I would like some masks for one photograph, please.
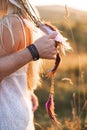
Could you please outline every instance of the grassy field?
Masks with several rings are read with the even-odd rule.
[[[49,6],[51,7],[45,6],[41,6],[43,7],[37,7],[40,12],[42,19],[44,19],[48,21],[50,21],[59,28],[68,39],[73,49],[74,50],[70,52],[66,54],[68,55],[62,57],[62,61],[56,73],[55,78],[55,93],[54,97],[55,107],[55,112],[58,119],[62,124],[62,130],[87,130],[87,68],[86,70],[87,64],[87,55],[86,51],[87,45],[87,12],[78,11],[78,10],[69,9],[69,16],[67,20],[63,19],[66,14],[65,8],[60,6]],[[49,118],[49,117],[46,112],[45,108],[45,104],[49,96],[50,87],[51,83],[51,79],[46,78],[43,74],[42,77],[42,87],[37,89],[35,92],[39,99],[39,108],[35,113],[35,122],[36,130],[60,130]],[[55,61],[50,61],[46,60],[44,66],[44,73],[48,73],[46,72],[55,65]]]
[[[81,121],[78,127],[81,127],[85,129],[85,123],[87,108],[86,100],[87,96],[87,71],[86,67],[87,65],[87,61],[85,60],[87,56],[86,54],[82,54],[79,56],[70,54],[69,56],[63,57],[62,62],[59,68],[56,73],[55,80],[55,94],[54,98],[55,106],[55,111],[59,120],[62,122],[64,128],[62,129],[66,130],[80,130],[80,128],[77,129],[77,126],[75,126],[77,124],[73,124],[79,121]],[[58,130],[58,128],[55,128],[53,124],[50,120],[46,112],[45,108],[45,104],[49,95],[49,93],[51,81],[45,77],[43,77],[42,80],[42,88],[36,90],[36,94],[38,95],[40,104],[38,111],[35,114],[35,118],[38,123],[42,126],[43,130],[56,130],[56,129]],[[48,62],[48,66],[45,67],[45,71],[49,70],[53,66],[54,62],[53,61],[46,61],[46,63]],[[66,128],[69,127],[71,128]],[[76,129],[74,128],[76,127]],[[37,130],[39,130],[38,128]],[[70,124],[67,124],[68,123]]]

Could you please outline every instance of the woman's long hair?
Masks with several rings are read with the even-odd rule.
[[[28,80],[27,79],[28,83],[28,87],[31,89],[35,89],[36,87],[41,85],[40,71],[41,73],[42,71],[42,60],[41,59],[37,61],[34,61],[33,63],[33,61],[29,63],[28,68],[27,74]],[[37,26],[37,21],[39,20],[39,15],[35,7],[32,7],[30,3],[29,4],[29,0],[17,0],[20,4],[20,9],[19,13],[20,13],[26,17],[26,19],[27,19],[32,22],[33,22],[35,26],[33,27]],[[31,31],[31,38],[32,36],[30,44],[34,43],[33,42],[33,36]],[[36,28],[37,31],[37,27]],[[35,32],[37,33],[39,32]]]
[[[21,18],[21,16],[27,19],[28,21],[29,19],[29,23],[31,21],[35,24],[36,24],[36,20],[33,16],[31,11],[33,10],[31,9],[30,8],[29,1],[27,0],[0,0],[0,9],[2,9],[6,11],[7,11],[9,4],[9,2],[14,6],[13,11],[14,9],[13,13],[15,13],[19,15]],[[42,61],[40,60],[36,61],[33,61],[28,64],[27,74],[27,78],[28,84],[29,89],[33,89],[32,90],[36,88],[36,87],[40,85],[40,72],[42,64]],[[31,27],[29,28],[30,34],[31,35],[29,41],[31,42],[28,44],[32,44],[33,42],[33,32],[31,31],[35,31],[31,29]],[[11,2],[16,2],[16,6],[14,3]],[[34,29],[37,27],[33,26],[35,27]]]

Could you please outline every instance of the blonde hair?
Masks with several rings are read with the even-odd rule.
[[[33,61],[28,64],[27,74],[27,78],[28,84],[29,89],[33,89],[32,90],[37,88],[37,86],[39,86],[41,82],[39,81],[41,81],[40,78],[40,74],[42,65],[42,61],[40,60],[36,61],[34,61],[33,63]],[[12,5],[13,7],[12,6],[13,10],[13,13],[18,14],[21,18],[21,16],[27,19],[27,20],[31,20],[30,19],[32,16],[29,17],[28,15],[29,15],[26,11],[26,10],[22,8],[18,8],[17,6],[13,5]],[[8,10],[9,4],[11,4],[13,4],[8,2],[10,1],[6,0],[0,0],[0,6],[1,10],[3,10],[7,12]],[[32,34],[33,34],[31,29],[29,29],[30,33],[30,38],[29,36],[30,40],[29,38],[29,44],[32,44],[33,42],[33,38]],[[16,0],[18,3],[19,1],[20,6],[22,6],[24,5],[21,5],[21,0]],[[22,0],[24,3],[25,1],[26,0]]]

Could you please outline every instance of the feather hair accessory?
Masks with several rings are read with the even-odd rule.
[[[61,122],[57,119],[54,109],[55,111],[54,97],[54,75],[53,75],[51,80],[51,84],[50,93],[47,101],[45,105],[46,109],[47,112],[49,116],[54,123],[58,128],[60,130],[62,130],[62,126]]]

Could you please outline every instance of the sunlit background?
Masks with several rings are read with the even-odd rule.
[[[68,40],[73,49],[62,56],[62,61],[59,67],[56,72],[55,79],[55,84],[54,82],[55,90],[54,98],[55,106],[55,111],[56,115],[62,124],[63,130],[87,130],[87,59],[87,8],[87,0],[30,0],[33,5],[35,5],[38,10],[40,14],[41,20],[49,22],[57,28],[58,28],[63,35],[63,36],[67,37]],[[36,130],[59,130],[51,121],[49,118],[48,114],[46,113],[45,104],[49,96],[49,93],[51,85],[51,80],[43,75],[42,78],[42,88],[39,88],[35,91],[39,99],[39,109],[36,111],[35,116],[35,121],[39,123],[39,124],[40,125],[36,124]],[[44,74],[48,72],[49,70],[55,66],[55,61],[46,61],[46,66],[42,69],[44,70]]]
[[[31,4],[38,5],[55,5],[53,4],[57,5],[61,5],[65,6],[65,4],[69,7],[70,7],[81,10],[86,11],[87,11],[87,0],[29,0],[33,3]]]

